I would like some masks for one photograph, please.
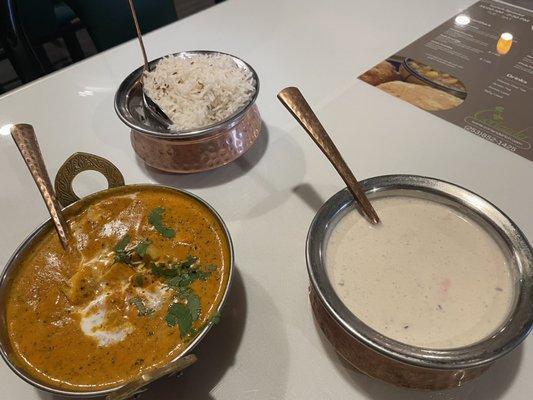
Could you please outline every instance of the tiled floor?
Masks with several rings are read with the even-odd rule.
[[[45,44],[45,49],[51,62],[56,70],[62,68],[71,63],[69,55],[64,46],[62,39]],[[214,5],[214,0],[174,0],[177,14],[179,18],[183,18],[194,13]],[[8,60],[2,60],[0,63],[0,93],[14,89],[21,84],[16,74]],[[91,56],[97,52],[86,30],[81,30],[76,33],[86,57]]]

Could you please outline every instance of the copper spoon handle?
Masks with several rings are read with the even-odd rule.
[[[38,143],[33,127],[27,124],[17,124],[11,127],[11,134],[36,184],[44,200],[63,246],[67,251],[68,247],[68,226],[61,211],[61,208],[55,196],[55,193],[45,166],[44,161]]]
[[[340,175],[364,213],[373,224],[378,224],[380,221],[378,216],[356,179],[328,134],[298,88],[294,87],[287,87],[278,93],[277,97],[311,137],[316,144],[326,156]]]
[[[141,49],[143,58],[144,68],[145,71],[149,71],[148,61],[145,48],[144,45],[142,35],[138,21],[135,7],[133,3],[133,0],[128,0],[131,12],[135,27],[137,36]]]

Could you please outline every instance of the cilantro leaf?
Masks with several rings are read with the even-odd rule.
[[[122,238],[117,244],[115,247],[115,252],[124,252],[131,239],[130,235],[128,234],[127,234],[122,237]]]
[[[200,304],[200,299],[195,293],[191,292],[187,297],[187,307],[188,307],[192,317],[193,321],[195,321],[198,319],[200,312],[201,302]]]
[[[186,287],[190,285],[195,279],[194,280],[194,276],[189,273],[183,273],[179,278],[178,286],[182,287]]]
[[[139,242],[135,248],[136,253],[142,258],[146,255],[146,253],[148,246],[152,243],[148,240],[141,240],[143,241]]]
[[[180,336],[183,338],[191,331],[193,319],[190,311],[188,307],[181,303],[172,303],[169,307],[166,317],[167,324],[171,327],[178,325],[180,330]]]
[[[217,270],[217,266],[213,264],[211,264],[207,266],[207,270],[210,272],[213,272]]]
[[[150,266],[151,272],[157,277],[165,277],[170,278],[178,276],[180,271],[176,268],[172,267],[168,269],[164,263],[155,264],[157,263],[151,263]]]
[[[206,272],[201,270],[196,270],[192,272],[195,278],[200,280],[205,281],[209,278],[210,274],[210,272]]]
[[[148,220],[151,225],[153,225],[156,230],[163,236],[167,238],[172,238],[176,235],[174,229],[164,226],[162,219],[164,211],[164,208],[160,207],[155,207],[149,215]]]
[[[152,263],[151,266],[152,273],[156,276],[161,277],[166,277],[167,279],[165,283],[171,288],[177,291],[188,286],[197,280],[206,281],[211,273],[201,270],[193,264],[197,261],[196,257],[189,256],[186,260],[173,264],[169,269],[163,264],[158,264]]]
[[[172,289],[178,292],[186,288],[182,288],[180,285],[181,278],[180,276],[176,276],[166,280],[166,285],[170,287]]]
[[[189,255],[185,260],[179,263],[179,266],[182,268],[189,268],[193,266],[198,260],[198,258],[194,256]]]
[[[115,251],[115,261],[118,262],[129,263],[131,259],[131,254],[130,254],[125,250],[131,239],[130,235],[126,233],[122,238],[117,244],[114,249]]]
[[[186,300],[188,296],[192,293],[194,293],[191,291],[193,290],[188,287],[172,287],[171,285],[171,288],[175,290],[175,297],[178,299],[182,300]]]
[[[146,316],[151,314],[155,311],[154,310],[146,307],[141,298],[137,297],[135,297],[130,300],[130,303],[136,307],[138,311],[138,315],[141,316]]]

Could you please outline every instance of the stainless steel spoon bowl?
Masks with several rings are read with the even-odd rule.
[[[146,111],[161,124],[168,129],[172,125],[172,121],[166,114],[146,93],[144,89],[143,79],[145,74],[141,74],[139,81],[142,87],[142,103]],[[133,0],[128,0],[132,17],[143,58],[144,72],[150,71],[147,55],[137,17],[136,11]]]

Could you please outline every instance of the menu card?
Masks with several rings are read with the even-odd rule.
[[[363,74],[358,78],[461,127],[467,131],[533,161],[533,11],[508,2],[483,0],[478,2]]]

